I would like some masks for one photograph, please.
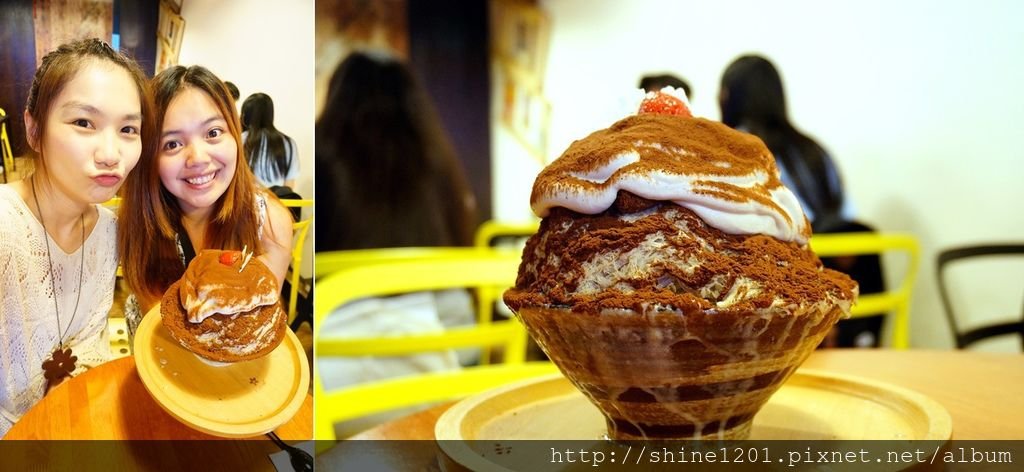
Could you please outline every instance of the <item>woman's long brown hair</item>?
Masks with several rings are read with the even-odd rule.
[[[183,214],[176,197],[163,186],[159,173],[160,146],[153,154],[142,156],[136,168],[126,180],[123,190],[123,199],[119,211],[118,240],[124,277],[129,287],[136,295],[142,309],[147,310],[158,302],[167,288],[182,276],[185,268],[181,263],[176,249],[175,236],[188,237],[181,222]],[[258,235],[259,222],[255,204],[256,181],[244,158],[239,119],[227,87],[210,71],[200,66],[174,66],[158,74],[151,82],[156,111],[156,132],[162,133],[165,114],[172,99],[187,88],[194,88],[208,95],[227,122],[228,131],[236,142],[237,150],[235,172],[224,194],[214,204],[213,217],[206,228],[205,247],[196,249],[240,249],[245,245],[255,250],[258,255],[263,252]]]

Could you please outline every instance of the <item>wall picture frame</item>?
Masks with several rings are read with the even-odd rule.
[[[168,0],[161,0],[157,33],[157,52],[156,69],[157,73],[169,67],[177,64],[185,28],[185,19],[179,14],[181,5]]]

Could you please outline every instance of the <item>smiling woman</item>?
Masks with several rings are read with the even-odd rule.
[[[0,340],[4,341],[0,375],[0,437],[54,385],[110,358],[106,327],[107,315],[112,305],[117,262],[114,214],[97,204],[112,198],[142,155],[155,149],[154,119],[145,80],[136,63],[97,39],[67,43],[45,56],[33,79],[24,116],[29,144],[38,156],[34,173],[25,179],[0,187],[0,311]]]
[[[224,82],[202,66],[175,66],[160,73],[152,81],[160,134],[159,147],[152,159],[143,159],[138,170],[126,183],[126,195],[119,214],[123,223],[118,236],[125,279],[135,296],[128,300],[126,314],[130,334],[134,332],[143,314],[155,305],[174,282],[180,279],[196,254],[205,249],[238,250],[249,247],[276,277],[279,291],[289,264],[292,238],[291,215],[276,197],[259,186],[247,165],[238,165],[241,158],[240,123],[232,100]]]

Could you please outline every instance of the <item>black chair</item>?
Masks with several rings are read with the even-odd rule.
[[[949,296],[949,289],[944,279],[944,270],[948,264],[963,259],[987,256],[1024,256],[1024,244],[995,244],[955,248],[943,251],[938,255],[937,272],[938,284],[942,302],[955,339],[957,349],[963,349],[980,340],[998,336],[1013,334],[1020,336],[1022,350],[1024,350],[1024,307],[1018,320],[998,323],[969,329],[963,328],[958,323]]]

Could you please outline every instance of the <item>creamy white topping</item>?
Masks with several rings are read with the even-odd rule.
[[[278,302],[279,298],[279,292],[266,290],[253,292],[248,292],[242,287],[226,284],[210,282],[200,285],[194,297],[191,292],[185,292],[183,305],[188,314],[188,320],[193,323],[199,323],[216,314],[229,315],[235,315]],[[257,287],[277,282],[260,275],[253,286]]]
[[[615,201],[619,191],[626,191],[650,200],[671,201],[694,212],[709,225],[730,234],[764,234],[783,240],[805,244],[809,233],[803,211],[795,195],[785,185],[768,189],[769,172],[778,173],[776,167],[756,170],[746,175],[724,175],[702,174],[683,175],[665,171],[650,171],[644,166],[635,165],[642,159],[637,150],[655,148],[661,152],[677,155],[679,160],[698,159],[702,153],[689,149],[670,147],[658,142],[637,141],[632,144],[633,149],[614,156],[603,166],[584,172],[570,172],[540,191],[533,200],[532,210],[540,218],[547,216],[551,208],[562,207],[584,214],[596,214],[607,210]],[[689,108],[687,97],[682,89],[666,87],[659,92],[636,91],[629,112],[635,114],[643,100],[654,97],[658,93],[668,94],[682,101]],[[720,197],[723,186],[736,190],[758,193],[763,199],[772,201],[777,208],[751,199],[728,199]],[[729,161],[708,162],[718,168],[729,169],[733,167]]]
[[[532,207],[535,214],[543,219],[553,207],[562,207],[584,214],[595,214],[605,211],[614,203],[619,191],[626,191],[650,200],[670,201],[689,209],[711,226],[729,234],[765,234],[781,240],[805,244],[807,240],[805,236],[807,223],[797,198],[787,187],[779,186],[770,190],[764,189],[769,176],[761,170],[745,176],[701,175],[682,175],[660,171],[642,172],[630,165],[640,160],[639,154],[633,150],[614,157],[606,166],[584,174],[571,175],[539,194]],[[783,211],[753,200],[739,201],[721,198],[707,192],[716,189],[711,183],[746,189],[761,193]],[[674,150],[685,155],[688,150]]]

